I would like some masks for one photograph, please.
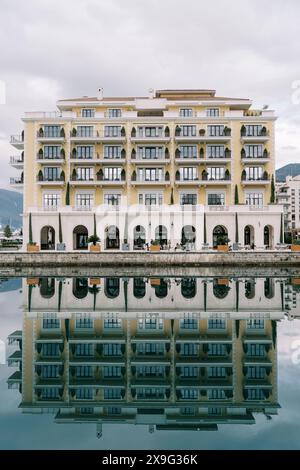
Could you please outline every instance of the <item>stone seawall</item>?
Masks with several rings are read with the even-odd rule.
[[[283,251],[239,252],[220,253],[216,252],[141,252],[114,252],[89,253],[91,252],[40,252],[36,253],[18,252],[0,252],[0,268],[11,267],[16,269],[26,267],[38,268],[47,267],[55,267],[59,268],[68,267],[92,267],[96,268],[103,267],[143,267],[147,268],[159,267],[165,269],[169,267],[219,267],[223,266],[240,268],[247,267],[266,267],[270,266],[279,267],[300,267],[300,253]]]

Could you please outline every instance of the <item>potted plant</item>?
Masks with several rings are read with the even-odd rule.
[[[100,252],[101,250],[101,246],[99,242],[100,242],[100,239],[97,234],[96,227],[96,217],[94,213],[94,231],[93,235],[88,238],[88,242],[90,243],[89,250],[93,252]]]
[[[158,240],[151,240],[150,249],[150,251],[160,251],[160,241]]]
[[[297,252],[295,251],[300,251],[300,239],[294,239],[293,241],[292,239],[291,250],[292,251]]]
[[[30,252],[38,252],[39,250],[39,246],[33,241],[32,226],[32,221],[31,212],[29,215],[29,241],[27,245],[27,251]]]
[[[224,234],[225,235],[221,234],[217,236],[217,249],[218,251],[227,252],[229,251],[229,247],[228,244],[230,241],[228,237],[228,235]]]

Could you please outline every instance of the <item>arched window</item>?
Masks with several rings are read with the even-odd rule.
[[[269,225],[268,225],[264,227],[264,245],[271,248],[273,245],[273,227]]]
[[[167,296],[168,292],[168,285],[167,281],[161,278],[160,278],[158,284],[155,279],[155,283],[153,283],[150,281],[152,286],[155,290],[155,293],[156,297],[160,298],[164,298]]]
[[[134,278],[133,283],[133,293],[135,298],[139,298],[139,299],[144,297],[146,292],[146,284],[143,278]]]
[[[146,234],[144,226],[138,225],[134,228],[134,249],[138,249],[143,247],[146,241]]]
[[[105,287],[104,289],[106,297],[111,298],[115,298],[119,296],[120,290],[120,280],[119,278],[111,277],[105,279]]]
[[[106,249],[119,249],[120,247],[120,243],[119,230],[117,226],[113,225],[106,227]]]
[[[219,245],[224,245],[228,244],[228,232],[226,228],[226,227],[219,225],[213,229],[213,247],[217,247]]]
[[[218,279],[214,279],[213,284],[213,292],[216,298],[220,299],[224,299],[227,296],[230,289],[230,287],[226,284],[220,283]]]
[[[274,279],[270,278],[266,278],[264,282],[264,293],[266,298],[271,299],[274,297]]]
[[[161,246],[166,245],[167,245],[168,241],[168,235],[166,226],[160,225],[156,227],[155,232],[155,239],[158,240],[159,240]]]
[[[247,246],[253,246],[254,244],[254,230],[253,226],[247,225],[244,229],[244,245]]]
[[[43,226],[41,230],[41,240],[40,244],[41,246],[41,250],[54,250],[55,248],[55,231],[53,227],[49,226]]]
[[[52,297],[54,295],[55,291],[55,280],[54,278],[50,278],[46,277],[40,279],[40,295],[44,298],[48,299]]]
[[[253,299],[255,295],[255,283],[254,279],[249,279],[245,281],[245,297],[248,299]]]
[[[88,249],[88,231],[86,227],[82,225],[79,225],[74,228],[73,233],[73,249],[76,250],[84,250]]]
[[[196,230],[194,226],[190,225],[187,225],[183,227],[181,233],[181,241],[182,245],[187,245],[185,244],[190,243],[194,244],[196,239]]]
[[[196,296],[196,279],[194,278],[183,278],[181,282],[181,293],[184,298],[190,299]]]
[[[82,299],[86,297],[88,293],[88,278],[73,278],[73,284],[72,291],[74,296],[78,299]]]

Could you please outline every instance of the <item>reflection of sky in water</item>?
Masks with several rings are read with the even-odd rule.
[[[21,396],[17,390],[8,390],[6,382],[7,378],[16,369],[8,369],[5,365],[0,365],[0,449],[48,449],[52,448],[61,449],[128,449],[135,448],[158,449],[293,449],[299,448],[300,419],[300,410],[298,397],[300,386],[300,364],[292,362],[292,354],[300,358],[293,350],[293,342],[300,338],[300,320],[291,321],[283,320],[278,324],[278,400],[281,406],[276,415],[269,420],[262,414],[254,414],[257,424],[249,425],[229,424],[219,425],[219,430],[214,432],[200,431],[156,431],[150,435],[148,431],[148,426],[138,426],[122,424],[104,424],[103,429],[103,436],[99,441],[96,437],[96,428],[95,423],[87,424],[57,424],[53,422],[54,414],[25,414],[18,408]],[[15,330],[22,329],[22,297],[19,289],[0,293],[0,312],[1,317],[0,340],[6,342],[7,335]]]

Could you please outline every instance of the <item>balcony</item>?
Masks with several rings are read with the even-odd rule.
[[[270,155],[269,153],[265,148],[261,156],[253,156],[247,155],[245,149],[242,149],[241,152],[241,158],[242,164],[253,164],[253,162],[258,163],[268,163],[270,160]]]
[[[248,134],[245,126],[241,126],[241,141],[244,142],[265,142],[269,140],[270,136],[269,131],[265,128],[267,127],[262,127],[261,131],[259,132],[255,135],[249,133]]]
[[[38,132],[37,133],[37,138],[38,142],[43,143],[63,143],[65,140],[65,132],[63,128],[62,128],[57,132],[45,132],[43,128],[40,128]]]
[[[131,163],[135,163],[141,165],[145,164],[147,165],[170,164],[170,158],[169,151],[166,147],[164,154],[161,156],[157,156],[149,158],[145,158],[147,157],[141,155],[137,155],[135,149],[132,150],[131,157]]]
[[[24,148],[24,132],[23,130],[22,134],[18,135],[12,135],[10,139],[10,144],[15,147],[15,148],[19,150],[23,150]]]
[[[10,180],[10,186],[14,188],[19,190],[23,189],[23,178],[22,176],[20,177],[11,177]]]
[[[167,127],[163,130],[157,130],[157,132],[153,135],[147,135],[147,134],[144,129],[136,131],[136,130],[133,126],[131,133],[131,142],[134,143],[145,143],[149,142],[154,143],[168,143],[170,140],[170,132],[168,127]]]
[[[42,171],[43,170],[40,170],[37,176],[37,184],[44,186],[63,186],[65,183],[65,175],[64,171],[61,171],[60,175],[58,175],[55,177],[50,178],[45,176]]]
[[[61,149],[60,154],[58,155],[54,158],[45,156],[44,153],[42,149],[40,149],[37,155],[37,162],[41,164],[58,164],[60,165],[65,163],[65,153],[64,149]]]
[[[224,143],[230,141],[231,137],[231,129],[225,126],[223,132],[218,135],[213,135],[205,129],[201,129],[197,132],[196,130],[188,135],[183,135],[182,130],[178,125],[175,130],[175,142],[201,142],[206,143],[204,142],[211,143],[209,142]]]
[[[70,134],[70,141],[76,143],[110,143],[108,142],[117,143],[126,143],[126,138],[125,129],[122,127],[121,131],[113,135],[109,135],[108,133],[101,131],[95,130],[88,132],[83,132],[85,133],[80,132],[74,128]]]
[[[11,156],[10,159],[10,165],[15,168],[19,170],[22,170],[24,167],[24,157],[22,156]]]
[[[137,171],[133,171],[131,178],[131,183],[133,186],[140,185],[144,185],[165,186],[170,184],[170,179],[169,172],[166,172],[161,178],[153,179],[148,179],[137,177],[136,172]]]
[[[104,175],[101,169],[96,173],[96,175],[86,179],[78,177],[75,170],[74,170],[70,181],[70,185],[75,186],[83,186],[87,185],[100,186],[122,186],[126,184],[126,175],[125,170],[122,170],[119,178],[107,179]]]
[[[73,149],[72,153],[70,155],[70,163],[83,165],[86,164],[110,164],[115,165],[113,164],[124,165],[126,162],[126,152],[123,148],[119,156],[111,157],[105,157],[104,155],[100,155],[99,153],[91,155],[90,157],[84,157],[78,156],[76,149]]]
[[[244,185],[263,185],[270,184],[271,182],[270,178],[267,172],[265,170],[263,173],[261,177],[251,177],[247,176],[246,172],[244,169],[241,176],[241,184]]]

